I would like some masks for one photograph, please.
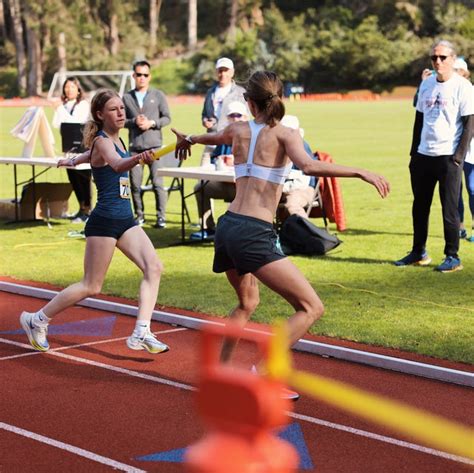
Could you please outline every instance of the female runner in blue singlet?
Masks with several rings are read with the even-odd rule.
[[[97,203],[88,220],[85,228],[86,246],[84,261],[84,275],[82,280],[64,289],[39,311],[35,313],[23,312],[20,318],[21,324],[33,348],[40,351],[47,351],[49,347],[47,336],[48,324],[58,313],[85,298],[100,293],[105,276],[112,259],[116,246],[144,273],[140,288],[138,314],[135,328],[132,334],[127,340],[127,346],[134,350],[146,350],[151,353],[160,353],[168,350],[167,346],[158,340],[150,331],[151,316],[156,303],[162,269],[162,265],[150,240],[142,228],[135,224],[131,207],[128,171],[141,161],[147,164],[152,162],[153,156],[150,150],[130,158],[118,134],[125,122],[125,109],[122,101],[116,92],[104,89],[97,92],[92,101],[91,108],[92,120],[85,125],[84,142],[89,151],[77,157],[60,160],[58,166],[73,166],[90,160],[92,172],[97,188]]]
[[[296,311],[288,320],[290,346],[297,342],[323,313],[323,304],[315,291],[300,271],[283,253],[277,243],[277,237],[272,224],[281,195],[284,181],[293,163],[307,175],[330,177],[357,177],[375,186],[380,195],[384,198],[389,192],[389,184],[383,177],[365,170],[313,160],[305,152],[302,139],[298,131],[281,125],[278,121],[286,114],[282,98],[282,83],[274,72],[259,71],[250,76],[244,96],[255,119],[250,122],[233,123],[220,132],[193,136],[173,130],[177,137],[176,157],[186,160],[194,143],[209,145],[231,144],[235,162],[236,196],[225,215],[220,218],[216,229],[215,240],[214,272],[225,272],[238,297],[238,305],[230,312],[230,318],[242,326],[247,322],[259,303],[259,293],[257,279],[287,300]],[[229,359],[235,346],[235,340],[225,340],[220,358],[224,361]]]

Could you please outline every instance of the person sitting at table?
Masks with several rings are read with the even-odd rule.
[[[226,202],[231,202],[235,197],[235,184],[233,183],[214,181],[200,181],[194,188],[198,210],[199,218],[203,225],[201,230],[190,235],[190,240],[213,239],[216,226],[213,215],[213,204],[212,199],[222,199]],[[246,106],[240,102],[234,101],[229,104],[227,118],[229,123],[248,120],[248,111]],[[232,150],[232,146],[227,144],[217,146],[211,156],[211,164],[219,163],[219,159],[226,162],[233,159]]]
[[[84,97],[83,91],[79,80],[75,77],[70,77],[65,80],[62,88],[61,103],[56,109],[52,121],[53,127],[61,129],[61,135],[63,132],[62,125],[65,123],[85,124],[90,116],[90,104]],[[91,179],[91,170],[87,169],[83,170],[67,169],[67,175],[76,196],[79,206],[79,211],[74,215],[72,223],[83,223],[87,221],[91,211],[91,198],[92,194]],[[70,149],[69,153],[78,153],[83,150]]]
[[[278,220],[282,223],[291,215],[296,214],[307,219],[306,209],[313,201],[318,178],[313,176],[309,176],[302,173],[294,163],[292,169],[283,186],[283,189],[279,207],[277,211]],[[280,122],[282,125],[295,130],[298,130],[302,138],[304,138],[304,129],[300,128],[299,118],[293,115],[284,115]],[[319,159],[313,153],[308,143],[303,140],[304,149],[312,159]]]

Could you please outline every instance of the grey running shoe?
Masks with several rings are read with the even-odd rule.
[[[44,352],[48,351],[50,347],[46,337],[47,337],[48,326],[36,326],[33,322],[34,313],[22,312],[20,318],[20,322],[23,329],[26,333],[29,341],[33,348],[36,350]]]
[[[138,337],[134,332],[127,340],[127,345],[129,349],[136,350],[147,350],[149,353],[156,354],[168,351],[169,347],[165,344],[159,341],[151,331],[147,331],[142,337]]]

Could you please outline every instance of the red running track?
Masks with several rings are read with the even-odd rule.
[[[182,450],[200,438],[204,431],[194,410],[193,391],[199,362],[198,355],[199,332],[154,322],[151,329],[172,348],[169,352],[155,356],[128,350],[124,342],[134,326],[133,318],[74,306],[58,316],[49,337],[52,350],[46,354],[31,351],[25,335],[19,331],[18,317],[22,310],[35,311],[45,304],[42,300],[0,292],[0,472],[84,472],[121,471],[184,472],[183,464],[178,461]],[[474,471],[474,463],[420,444],[414,440],[361,420],[303,395],[295,405],[290,421],[296,444],[303,456],[302,471],[323,473],[346,472],[423,472],[438,473]],[[474,389],[391,372],[347,362],[294,352],[293,356],[296,368],[348,383],[365,390],[397,400],[469,426],[474,426]],[[237,356],[242,364],[252,363],[253,347],[242,343]],[[165,456],[146,461],[144,457],[172,451]]]

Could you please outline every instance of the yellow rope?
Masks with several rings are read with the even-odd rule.
[[[327,403],[373,422],[389,427],[438,448],[474,460],[474,429],[461,425],[426,412],[364,391],[344,383],[319,376],[292,369],[288,346],[288,338],[284,325],[280,323],[275,328],[275,336],[271,338],[267,366],[269,376],[278,379]]]

